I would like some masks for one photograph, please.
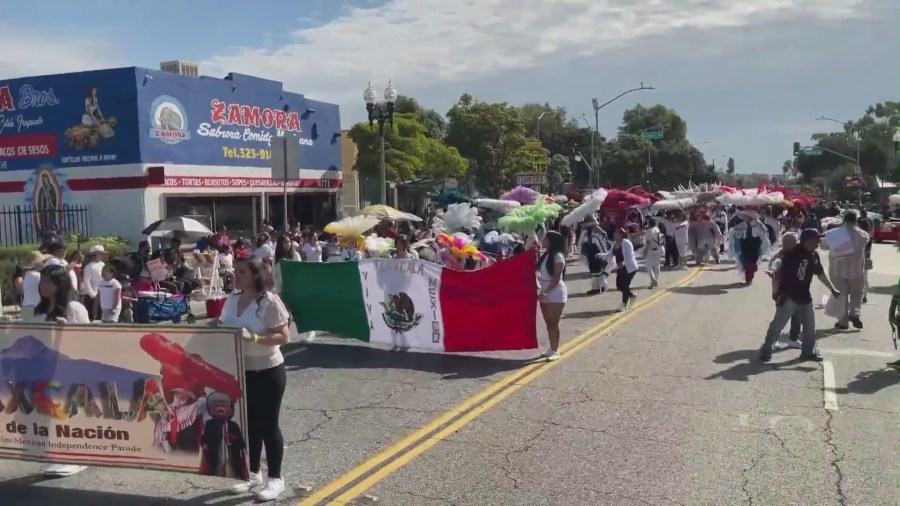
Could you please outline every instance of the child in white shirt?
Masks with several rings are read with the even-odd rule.
[[[102,271],[102,275],[103,281],[99,284],[98,295],[100,301],[102,323],[117,323],[122,309],[122,288],[121,284],[116,278],[117,273],[115,267],[111,265],[106,265]]]

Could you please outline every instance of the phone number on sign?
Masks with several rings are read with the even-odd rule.
[[[0,138],[0,159],[8,159],[38,157],[51,157],[56,155],[55,140],[52,136],[40,135],[25,135],[21,136],[11,136],[4,138]]]
[[[270,160],[272,155],[270,150],[266,149],[260,149],[240,147],[223,147],[223,154],[225,158],[242,159],[251,159]]]

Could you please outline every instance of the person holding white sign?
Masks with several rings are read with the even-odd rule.
[[[222,314],[215,324],[235,328],[235,336],[243,340],[243,352],[246,375],[247,425],[250,479],[230,487],[230,491],[236,494],[255,493],[259,502],[276,500],[284,490],[284,481],[281,474],[281,469],[284,451],[284,443],[279,421],[282,401],[286,385],[286,372],[280,347],[289,341],[290,315],[281,299],[267,284],[262,260],[244,259],[236,262],[234,283],[237,292],[228,297],[223,308]],[[268,478],[264,479],[261,473],[261,455],[264,445],[266,452]]]

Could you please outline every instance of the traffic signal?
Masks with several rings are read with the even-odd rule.
[[[793,145],[793,156],[800,156],[800,143],[798,142],[794,142]]]

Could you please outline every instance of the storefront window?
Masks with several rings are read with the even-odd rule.
[[[254,221],[257,215],[258,197],[249,196],[241,197],[166,197],[166,217],[186,216],[195,219],[208,226],[214,231],[222,224],[226,227],[232,240],[241,237],[252,237],[255,229]]]

